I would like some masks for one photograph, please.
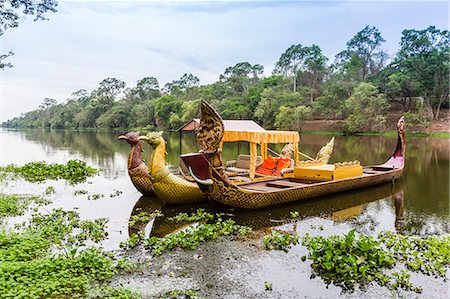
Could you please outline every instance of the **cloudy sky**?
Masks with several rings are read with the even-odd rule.
[[[292,1],[223,1],[219,2],[191,1],[165,2],[133,1],[59,1],[58,12],[49,15],[50,21],[33,22],[32,16],[22,19],[19,28],[8,30],[0,39],[0,52],[5,53],[12,49],[16,54],[8,60],[15,66],[0,72],[1,122],[36,108],[46,96],[62,102],[78,89],[93,90],[103,78],[115,77],[126,81],[128,87],[135,86],[137,80],[151,75],[158,79],[161,86],[168,82],[178,79],[185,73],[191,73],[197,76],[202,84],[213,83],[226,68],[242,61],[261,64],[268,76],[280,55],[292,44],[312,45],[317,43],[332,62],[335,55],[344,49],[347,41],[367,25],[377,27],[386,41],[384,48],[392,56],[397,51],[402,29],[424,29],[432,24],[441,29],[447,29],[449,25],[448,1],[433,2],[429,1]]]

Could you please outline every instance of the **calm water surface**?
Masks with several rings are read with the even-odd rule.
[[[407,234],[444,234],[450,232],[449,183],[449,139],[427,138],[407,138],[406,166],[403,177],[393,185],[389,183],[375,187],[253,211],[238,211],[219,208],[211,204],[202,204],[204,208],[225,213],[233,217],[238,223],[250,226],[257,230],[263,230],[273,227],[280,227],[287,230],[294,230],[301,235],[306,232],[324,235],[345,233],[354,227],[360,232],[374,234],[383,230],[400,231]],[[130,230],[128,226],[130,216],[141,210],[152,211],[160,208],[166,216],[185,211],[194,210],[200,206],[171,207],[162,205],[158,199],[143,197],[132,185],[127,172],[127,160],[130,146],[116,137],[121,133],[61,131],[13,131],[1,130],[1,166],[13,163],[20,165],[33,161],[46,161],[50,163],[63,163],[71,159],[80,159],[101,170],[101,174],[85,183],[73,186],[61,181],[47,181],[41,184],[33,184],[21,181],[14,181],[2,185],[3,192],[41,194],[49,186],[53,186],[57,192],[50,196],[53,202],[46,210],[56,207],[67,209],[77,208],[83,218],[109,217],[109,239],[102,244],[106,249],[117,249],[121,241],[127,240]],[[359,136],[353,137],[336,136],[335,146],[331,162],[358,160],[364,165],[383,163],[389,158],[397,142],[396,138]],[[196,137],[184,132],[181,145],[178,133],[164,133],[167,144],[167,164],[178,165],[180,150],[184,153],[197,151]],[[303,135],[301,139],[300,150],[312,157],[332,136]],[[178,228],[159,218],[143,227],[147,234],[162,236]],[[240,153],[249,153],[248,143],[224,144],[224,161],[233,159]],[[301,219],[295,222],[290,219],[290,211],[300,211]],[[290,287],[290,280],[271,278],[273,282]],[[74,196],[74,190],[89,190],[87,195]],[[99,200],[88,200],[88,195],[104,194]],[[10,223],[23,220],[26,216],[10,219]],[[122,192],[118,197],[109,197],[117,190]],[[150,149],[146,144],[144,157],[148,157]],[[281,147],[273,145],[272,149],[279,151]],[[304,283],[309,283],[306,275]]]

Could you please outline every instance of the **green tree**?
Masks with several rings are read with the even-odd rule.
[[[416,127],[427,130],[431,126],[432,120],[432,118],[428,112],[428,110],[423,99],[419,98],[416,102],[415,111],[409,111],[404,113],[405,121],[406,123],[412,127]]]
[[[361,132],[366,129],[373,129],[377,127],[381,127],[385,120],[385,114],[389,107],[389,104],[386,98],[386,96],[378,91],[376,86],[369,83],[362,82],[356,87],[352,96],[345,101],[345,105],[348,112],[348,115],[344,122],[344,128],[346,133],[352,133]]]
[[[102,97],[104,96],[109,98],[113,100],[122,92],[126,85],[127,84],[123,81],[119,79],[115,78],[106,78],[99,83],[99,86],[95,92],[96,96]]]
[[[312,115],[312,110],[309,106],[301,105],[294,108],[290,107],[282,106],[280,107],[275,119],[275,125],[277,129],[284,130],[292,130],[301,132],[304,121],[310,119]]]
[[[220,75],[220,79],[227,82],[231,87],[235,93],[247,93],[250,85],[255,84],[259,81],[259,76],[263,75],[264,70],[263,66],[258,64],[252,65],[248,62],[239,62],[234,66],[226,68],[224,74]]]
[[[406,78],[414,84],[415,95],[423,97],[427,106],[433,113],[435,120],[439,117],[440,109],[443,103],[449,100],[449,72],[450,38],[450,34],[448,30],[440,30],[433,26],[423,30],[403,30],[400,44],[400,48],[394,61],[391,66],[402,74],[400,78]]]
[[[160,96],[159,85],[158,80],[154,77],[145,77],[140,80],[137,83],[136,87],[131,89],[129,92],[130,96],[132,100],[145,100],[159,97]]]
[[[344,103],[348,96],[346,88],[340,81],[336,81],[332,82],[329,82],[326,84],[322,93],[316,100],[314,103],[314,111],[315,113],[333,118],[341,118],[344,114],[345,107]]]
[[[198,77],[197,77],[192,74],[184,74],[179,80],[175,80],[171,82],[164,85],[164,90],[166,93],[173,94],[179,94],[199,85],[200,81]]]
[[[307,100],[301,97],[298,92],[294,92],[274,89],[275,88],[265,88],[261,94],[261,100],[255,110],[254,114],[254,118],[260,122],[263,126],[263,127],[268,129],[275,128],[275,118],[278,113],[280,107],[283,106],[295,107],[304,104]]]
[[[343,72],[347,73],[348,77],[352,78],[358,82],[363,81],[367,78],[367,76],[376,74],[383,68],[388,56],[385,51],[383,51],[381,47],[385,40],[377,28],[375,27],[366,26],[363,30],[359,31],[347,44],[347,48],[343,51],[336,55],[336,61],[337,65],[341,66]]]
[[[300,68],[304,61],[306,53],[306,49],[300,44],[290,46],[285,52],[284,52],[276,63],[274,71],[274,74],[281,74],[292,79],[293,83],[293,91],[295,92],[297,89],[297,80],[298,72]]]
[[[326,63],[328,59],[322,52],[319,46],[313,44],[311,47],[306,47],[305,50],[304,71],[302,76],[306,81],[310,89],[310,100],[311,105],[319,93],[319,88],[324,76],[327,69]]]

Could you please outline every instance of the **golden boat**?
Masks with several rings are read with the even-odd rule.
[[[388,182],[393,182],[401,176],[403,172],[406,145],[405,136],[405,125],[403,117],[397,123],[398,139],[396,148],[390,159],[385,164],[362,167],[359,162],[341,163],[330,165],[301,165],[297,160],[294,173],[287,177],[272,178],[261,181],[256,181],[235,185],[229,179],[224,168],[221,151],[221,145],[224,135],[224,129],[223,122],[220,116],[210,105],[202,101],[202,116],[199,130],[197,135],[200,147],[200,152],[180,156],[188,167],[191,174],[201,189],[207,193],[208,198],[223,204],[237,208],[254,209],[350,190]],[[282,139],[287,133],[273,133],[273,139],[266,142],[269,143],[277,138],[283,141],[290,142]],[[251,166],[256,159],[252,144],[261,139],[251,141]],[[249,132],[249,141],[252,135]],[[298,147],[294,145],[297,152]]]
[[[127,141],[132,147],[130,152],[128,164],[130,178],[137,189],[145,195],[149,195],[156,194],[165,204],[176,205],[182,205],[202,202],[207,200],[207,194],[201,190],[196,183],[187,179],[182,171],[180,176],[170,172],[166,164],[165,156],[166,154],[166,142],[162,136],[162,132],[151,132],[146,135],[142,136],[135,132],[131,132],[118,137]],[[148,161],[148,166],[145,165],[141,157],[142,147],[141,141],[147,142],[152,148],[151,154]],[[226,141],[234,141],[236,137],[236,132],[232,130],[225,130],[226,135],[230,137]],[[297,132],[287,132],[290,134],[284,134],[284,140],[289,140],[285,136],[294,136],[298,142],[299,137]],[[250,164],[249,174],[252,178],[255,173],[255,163]],[[256,144],[252,144],[252,149],[256,151]],[[267,145],[265,146],[266,152],[265,156],[267,156]],[[329,159],[328,155],[323,159]]]

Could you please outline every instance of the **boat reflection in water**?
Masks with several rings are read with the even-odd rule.
[[[161,237],[175,233],[189,226],[197,224],[190,222],[174,222],[167,219],[181,213],[191,214],[201,207],[211,214],[220,213],[225,218],[232,218],[237,224],[248,226],[257,231],[299,221],[306,218],[317,217],[331,220],[335,223],[343,222],[356,218],[363,213],[369,203],[385,200],[392,201],[395,208],[395,227],[398,231],[403,225],[404,196],[403,189],[404,183],[401,179],[396,181],[394,185],[386,184],[322,197],[307,201],[299,201],[274,207],[270,207],[257,210],[235,210],[224,206],[220,206],[214,202],[179,206],[166,205],[156,197],[148,197],[142,196],[134,206],[129,223],[129,235],[135,234],[140,231],[145,231],[145,236],[154,236]],[[151,215],[159,211],[165,216],[147,219],[143,222],[133,221],[135,215]],[[299,214],[298,218],[293,219],[290,214],[296,210]]]

